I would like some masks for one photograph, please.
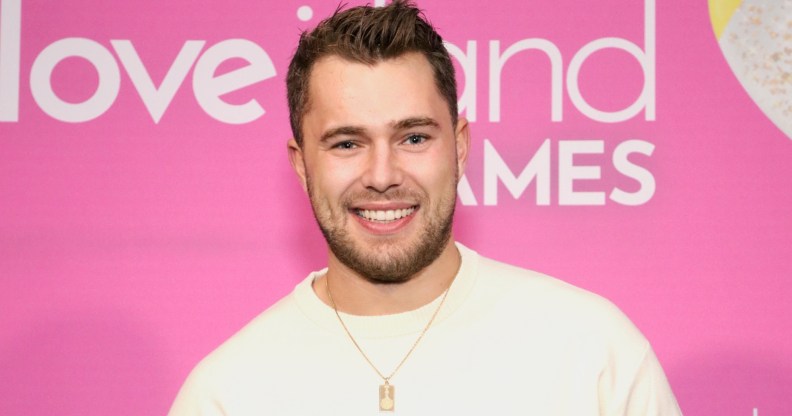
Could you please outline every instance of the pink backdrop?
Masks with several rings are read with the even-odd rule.
[[[324,244],[285,155],[289,129],[282,80],[300,29],[312,26],[336,7],[336,2],[305,0],[264,1],[140,0],[133,2],[0,0],[0,399],[1,415],[163,415],[193,364],[325,261]],[[461,192],[456,231],[458,239],[488,256],[551,274],[612,299],[636,322],[653,344],[686,415],[788,415],[792,410],[792,285],[792,140],[764,114],[732,72],[713,32],[706,2],[637,0],[551,0],[487,2],[438,0],[421,3],[459,58],[463,113],[473,120],[474,151]]]

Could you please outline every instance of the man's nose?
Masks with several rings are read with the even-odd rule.
[[[368,157],[366,169],[362,179],[363,185],[370,189],[380,192],[385,192],[393,187],[398,187],[402,182],[404,177],[402,167],[395,149],[388,145],[382,144],[378,144],[371,147]]]

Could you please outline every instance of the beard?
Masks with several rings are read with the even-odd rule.
[[[456,199],[456,185],[452,181],[449,188],[439,197],[433,207],[426,203],[429,199],[422,193],[399,189],[382,193],[369,190],[344,197],[336,208],[331,207],[326,199],[315,195],[310,176],[307,179],[308,192],[314,214],[321,231],[332,253],[346,266],[370,282],[381,284],[394,284],[406,282],[437,259],[441,254],[450,240]],[[354,201],[382,201],[384,200],[410,200],[419,201],[419,208],[411,215],[423,215],[426,222],[425,226],[414,241],[406,241],[402,236],[386,236],[370,243],[353,238],[346,226],[349,219],[349,207],[354,206]]]

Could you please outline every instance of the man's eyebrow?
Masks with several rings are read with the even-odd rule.
[[[393,123],[392,127],[397,130],[401,130],[406,129],[417,127],[439,127],[439,123],[432,118],[426,117],[412,117],[410,118],[404,119],[397,122]]]
[[[351,136],[363,134],[364,130],[362,127],[352,126],[342,126],[335,128],[331,129],[323,133],[320,138],[320,142],[323,142],[332,138],[336,136],[347,135]]]
[[[439,123],[435,119],[428,117],[411,117],[391,123],[391,127],[396,130],[402,130],[417,127],[439,127]],[[365,130],[363,127],[355,126],[341,126],[325,131],[320,138],[320,142],[326,141],[336,136],[354,136],[364,134]]]

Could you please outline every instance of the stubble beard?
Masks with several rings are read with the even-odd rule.
[[[451,236],[456,197],[456,186],[452,183],[449,190],[437,200],[436,206],[430,207],[424,204],[428,199],[424,196],[409,191],[397,190],[381,193],[371,190],[344,198],[334,210],[325,200],[315,195],[310,176],[307,181],[308,192],[314,214],[321,231],[331,251],[339,261],[365,279],[373,283],[382,284],[396,284],[408,281],[422,270],[434,262],[443,252]],[[413,215],[424,215],[426,224],[416,241],[403,241],[398,237],[393,237],[393,241],[387,237],[380,241],[367,247],[358,247],[362,243],[351,237],[346,225],[349,220],[349,209],[353,201],[376,201],[402,199],[406,197],[422,202],[419,208]],[[419,211],[431,208],[432,212],[424,213]]]

